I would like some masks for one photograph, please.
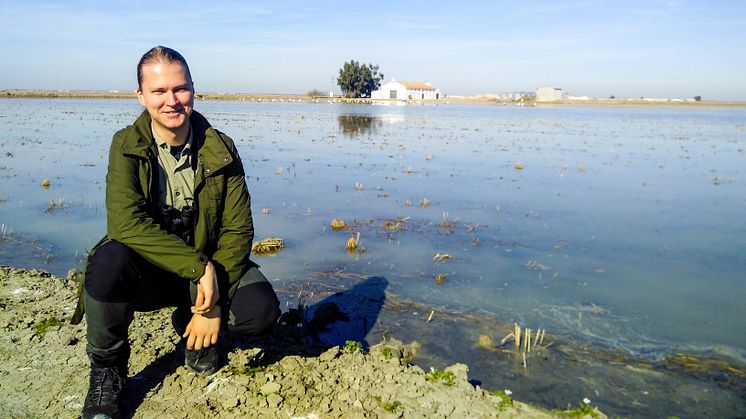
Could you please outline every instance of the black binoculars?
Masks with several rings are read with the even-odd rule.
[[[185,206],[180,210],[177,209],[169,205],[165,205],[161,207],[162,226],[170,233],[176,235],[189,245],[194,245],[193,238],[194,240],[194,226],[196,211],[195,207],[191,206]]]

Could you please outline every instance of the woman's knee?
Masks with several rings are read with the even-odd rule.
[[[271,331],[280,315],[279,302],[270,282],[262,282],[239,287],[231,302],[228,325],[229,331],[233,334],[248,336],[253,336],[265,334]]]

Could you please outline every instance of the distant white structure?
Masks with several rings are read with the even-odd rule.
[[[531,100],[535,99],[536,95],[534,91],[516,91],[514,92],[507,92],[495,94],[486,94],[483,96],[491,97],[500,100],[516,101],[525,100]]]
[[[563,99],[563,93],[561,88],[553,87],[543,86],[536,90],[536,102],[557,101]]]
[[[404,101],[411,100],[439,100],[441,96],[439,89],[427,82],[399,82],[394,79],[385,84],[381,85],[379,89],[371,92],[371,99],[386,100],[400,100]]]

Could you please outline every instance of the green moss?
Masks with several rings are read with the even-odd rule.
[[[385,403],[381,406],[383,410],[392,413],[397,410],[401,407],[401,403],[397,401],[394,401],[390,403]]]
[[[496,397],[500,398],[499,407],[500,408],[502,409],[509,406],[513,406],[513,400],[509,394],[508,395],[506,391],[501,391],[499,390],[492,393]]]
[[[362,352],[363,348],[362,343],[355,341],[348,340],[345,344],[344,349],[345,352],[349,353]]]
[[[392,413],[393,413],[399,409],[400,409],[401,405],[402,404],[398,401],[388,402],[383,402],[381,398],[382,397],[374,397],[380,408],[387,412]]]
[[[389,359],[393,356],[392,349],[389,347],[384,347],[382,351],[382,353],[385,359]]]
[[[551,411],[561,417],[568,418],[582,418],[588,416],[594,418],[598,417],[598,413],[594,407],[589,404],[581,403],[575,409],[567,410],[559,410]]]
[[[227,366],[227,372],[234,375],[244,375],[252,377],[257,373],[263,371],[265,367],[263,366],[252,366],[244,365],[246,366],[239,367]]]
[[[433,382],[442,381],[445,385],[449,386],[453,386],[455,383],[455,377],[452,371],[443,371],[432,368],[430,372],[426,374],[426,380]]]
[[[55,317],[51,317],[45,320],[35,323],[32,327],[35,333],[40,336],[44,334],[52,327],[58,327],[63,325],[64,323],[63,321]]]

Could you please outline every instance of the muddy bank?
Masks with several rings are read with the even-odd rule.
[[[548,411],[513,400],[503,392],[491,393],[469,384],[468,368],[460,363],[440,371],[426,371],[409,363],[416,354],[418,344],[405,345],[392,338],[363,352],[353,345],[332,348],[310,343],[297,333],[295,324],[284,324],[267,338],[250,340],[224,340],[224,348],[229,352],[223,368],[211,377],[200,377],[188,372],[178,361],[177,339],[170,326],[170,309],[150,313],[138,313],[131,329],[132,354],[125,403],[128,416],[139,417],[493,417],[551,417],[570,414],[583,415],[582,408],[570,412]],[[78,417],[88,385],[88,365],[85,349],[85,325],[72,326],[66,321],[75,305],[75,284],[72,279],[62,280],[40,270],[23,270],[0,266],[0,326],[3,330],[0,347],[0,417]],[[598,411],[589,409],[587,416],[606,417]]]

